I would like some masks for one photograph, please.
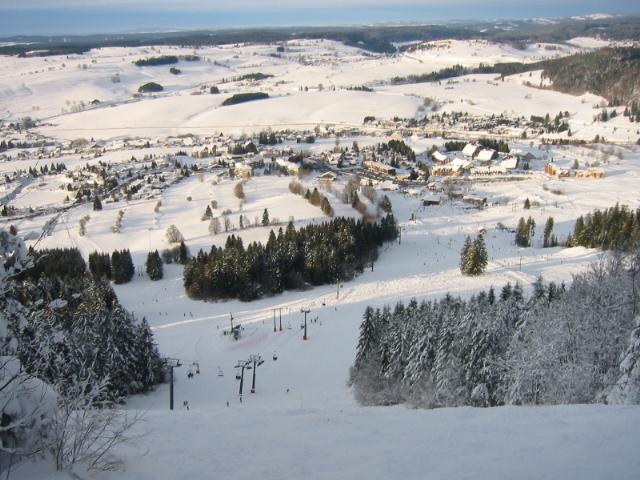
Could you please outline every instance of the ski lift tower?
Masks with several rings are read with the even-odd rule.
[[[169,369],[170,379],[170,410],[173,410],[174,404],[174,368],[182,366],[179,359],[170,358],[166,358],[165,363]]]
[[[301,313],[304,313],[304,331],[303,340],[308,340],[307,331],[307,314],[310,313],[310,309],[306,308],[307,309],[301,309]]]
[[[253,368],[252,377],[252,381],[251,394],[256,393],[255,387],[256,375],[256,371],[258,366],[263,365],[264,361],[260,355],[251,354],[249,358],[248,362],[252,363],[252,370]]]
[[[241,369],[241,372],[239,376],[240,381],[239,390],[239,397],[242,398],[243,390],[244,373],[245,369],[252,369],[251,362],[253,361],[249,360],[239,360],[235,366],[236,369]]]

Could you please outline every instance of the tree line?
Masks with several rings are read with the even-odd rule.
[[[222,102],[222,106],[228,106],[246,102],[263,99],[269,98],[269,94],[262,92],[250,92],[246,93],[241,93],[235,94],[229,97]]]
[[[324,223],[309,225],[296,230],[291,221],[284,231],[281,227],[277,233],[271,230],[266,245],[254,241],[245,247],[241,238],[232,235],[228,237],[224,248],[213,246],[209,253],[201,251],[186,264],[183,275],[186,292],[191,298],[205,299],[237,298],[247,301],[266,295],[278,294],[285,290],[302,288],[306,285],[320,285],[352,278],[377,259],[378,248],[385,242],[394,240],[397,236],[397,229],[394,217],[390,214],[375,223],[340,217]]]
[[[333,217],[335,212],[326,196],[322,195],[315,186],[312,192],[308,189],[305,189],[302,184],[294,180],[289,185],[289,189],[291,193],[302,196],[312,205],[315,206],[320,207],[323,213],[329,217]]]
[[[94,251],[89,256],[89,270],[95,279],[103,279],[112,280],[117,284],[122,284],[130,281],[135,273],[135,268],[129,248],[121,250],[116,250],[111,254]]]
[[[580,216],[576,221],[573,233],[566,242],[568,246],[582,246],[588,248],[601,248],[605,250],[628,250],[637,244],[640,239],[640,209],[632,210],[627,206],[616,204],[615,206],[604,210],[597,210],[584,216]]]
[[[122,307],[109,284],[87,273],[85,263],[77,249],[55,249],[29,253],[32,260],[22,273],[5,283],[0,305],[8,324],[8,335],[15,340],[6,347],[18,358],[26,372],[52,385],[58,393],[64,395],[82,384],[89,388],[93,386],[105,386],[103,400],[117,400],[124,396],[149,390],[153,385],[163,380],[163,367],[150,329],[146,321],[137,319]]]
[[[638,317],[639,299],[637,284],[640,277],[640,250],[636,249],[629,264],[618,257],[593,265],[589,271],[576,277],[570,287],[536,280],[531,296],[524,295],[521,286],[507,284],[498,294],[492,288],[466,300],[447,295],[441,300],[403,303],[380,309],[366,308],[361,326],[355,361],[350,377],[360,403],[376,405],[406,403],[428,408],[465,405],[490,406],[509,404],[543,404],[613,402],[639,403],[640,372],[632,366],[640,363],[640,353],[634,339],[640,336],[640,321]]]

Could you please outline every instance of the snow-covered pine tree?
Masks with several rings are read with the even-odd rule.
[[[157,250],[153,252],[149,252],[147,257],[146,264],[146,271],[148,275],[151,280],[155,281],[159,280],[163,278],[163,270],[162,261],[159,254]]]
[[[463,274],[467,274],[470,268],[470,261],[472,245],[472,241],[470,236],[466,236],[461,252],[459,264],[460,269]]]

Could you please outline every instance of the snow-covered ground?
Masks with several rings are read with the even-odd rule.
[[[548,216],[554,216],[558,235],[567,235],[577,214],[612,205],[616,189],[626,204],[640,206],[637,190],[638,154],[627,152],[625,158],[606,168],[610,176],[598,181],[552,180],[538,173],[522,181],[477,184],[473,189],[502,203],[480,211],[453,206],[421,207],[419,197],[388,192],[402,227],[402,243],[386,245],[374,269],[339,287],[331,285],[254,301],[198,302],[185,297],[180,266],[165,266],[165,278],[157,283],[137,275],[130,284],[115,287],[119,298],[127,308],[150,322],[163,355],[181,359],[183,366],[176,370],[176,412],[168,412],[168,385],[159,386],[154,393],[129,399],[126,409],[146,411],[144,421],[134,429],[135,441],[118,452],[124,464],[117,478],[208,478],[212,471],[230,478],[290,478],[304,475],[313,478],[424,478],[494,476],[600,478],[606,473],[617,478],[636,478],[640,464],[631,447],[639,440],[640,408],[597,406],[475,409],[465,408],[423,412],[404,407],[366,409],[356,405],[347,384],[349,367],[353,361],[361,315],[366,305],[380,306],[402,300],[439,297],[448,292],[464,296],[508,282],[530,285],[540,274],[548,280],[566,281],[600,256],[596,250],[523,248],[513,247],[513,235],[494,228],[498,221],[513,227],[520,215],[531,215],[541,227]],[[168,247],[164,234],[169,225],[176,224],[192,251],[224,242],[225,234],[211,237],[200,217],[211,198],[237,215],[239,206],[229,179],[213,186],[208,175],[192,177],[162,193],[160,213],[152,212],[157,199],[105,205],[101,213],[82,206],[67,213],[42,246],[78,246],[85,255],[96,249],[130,248],[137,266],[142,264],[148,250]],[[298,225],[322,218],[318,209],[287,192],[289,177],[255,177],[246,184],[243,213],[250,218],[266,209],[284,221],[293,215]],[[457,263],[464,236],[473,234],[484,226],[491,259],[487,273],[477,278],[460,276]],[[257,394],[250,394],[251,376],[247,373],[243,400],[240,404],[234,365],[251,354],[261,354],[267,362],[257,370]],[[16,478],[43,478],[43,464],[27,464],[16,472]],[[229,326],[229,314],[244,327],[242,340],[235,341],[221,333]],[[266,240],[268,230],[261,227],[239,232],[245,240]],[[310,308],[309,341],[302,341],[300,309]],[[125,211],[122,234],[109,232],[119,208]],[[91,216],[85,237],[78,237],[77,221],[87,213]],[[571,162],[570,151],[549,151],[563,162]],[[339,214],[355,214],[352,208],[333,200]],[[527,196],[540,204],[525,212],[521,204]],[[83,478],[111,478],[110,474],[87,473]],[[195,361],[202,372],[190,381],[186,372],[196,370]],[[17,226],[24,233],[34,221],[27,219]],[[281,314],[283,331],[273,332],[274,314],[279,328]],[[550,194],[549,187],[563,189],[564,195]],[[582,159],[590,152],[578,152],[573,155]],[[181,405],[188,400],[189,412]]]
[[[249,133],[270,125],[274,128],[312,127],[318,124],[337,124],[360,126],[365,116],[410,118],[419,115],[424,96],[445,104],[445,111],[467,111],[478,114],[555,115],[560,106],[571,113],[571,127],[575,138],[593,139],[595,130],[602,130],[608,139],[626,142],[637,138],[636,128],[621,116],[609,123],[593,125],[594,107],[604,100],[592,95],[576,97],[538,89],[540,77],[517,75],[497,84],[491,76],[470,76],[448,82],[379,88],[373,93],[340,90],[356,86],[387,84],[393,77],[424,74],[455,65],[471,67],[499,62],[530,62],[563,56],[604,46],[607,42],[585,37],[573,39],[570,44],[532,44],[521,50],[507,45],[474,40],[443,40],[416,45],[413,50],[393,55],[370,54],[334,41],[304,40],[286,42],[284,53],[277,53],[275,45],[228,45],[196,49],[176,47],[102,48],[80,55],[27,58],[5,57],[0,64],[0,118],[13,121],[28,116],[42,121],[42,134],[68,139],[83,137],[99,139],[136,136],[153,137],[175,134],[212,132]],[[180,75],[170,74],[169,65],[138,67],[133,61],[161,55],[198,55],[198,61],[179,60]],[[233,93],[264,90],[271,99],[232,107],[220,107],[221,102]],[[139,86],[151,81],[159,83],[165,88],[161,93],[134,98]],[[239,76],[258,72],[274,76],[260,81],[231,81]],[[220,86],[221,95],[209,95],[209,86]]]
[[[375,266],[352,281],[245,302],[197,302],[186,297],[179,266],[166,265],[164,279],[154,283],[141,273],[148,251],[170,247],[164,235],[169,225],[177,225],[192,253],[225,243],[226,233],[212,236],[201,217],[211,200],[219,202],[215,217],[227,208],[236,226],[240,213],[252,220],[265,210],[285,224],[292,216],[297,226],[324,220],[321,211],[287,190],[291,177],[256,176],[245,185],[246,200],[241,204],[233,194],[234,180],[217,180],[213,173],[196,174],[146,200],[105,202],[98,213],[87,204],[66,211],[38,247],[78,247],[83,254],[129,248],[139,272],[130,283],[114,287],[124,307],[150,322],[162,355],[182,360],[176,372],[175,411],[168,411],[169,385],[160,385],[155,392],[130,398],[124,408],[144,412],[144,419],[134,428],[132,441],[116,451],[123,464],[113,473],[75,472],[82,479],[283,479],[493,478],[636,479],[640,474],[640,407],[593,406],[463,408],[422,411],[403,406],[371,408],[357,406],[347,383],[363,311],[367,305],[378,306],[412,298],[437,298],[448,292],[467,297],[481,290],[519,281],[526,288],[538,277],[565,283],[601,256],[601,252],[580,248],[540,248],[544,221],[552,215],[560,239],[570,233],[576,216],[617,203],[640,207],[640,153],[636,147],[555,147],[545,150],[517,143],[511,145],[537,154],[532,173],[508,179],[490,178],[459,184],[464,193],[486,196],[490,206],[479,210],[449,203],[436,207],[422,207],[421,193],[379,192],[388,194],[402,230],[401,243],[385,245]],[[193,50],[172,48],[106,49],[68,58],[1,59],[0,64],[0,116],[13,119],[28,115],[46,120],[39,132],[63,139],[136,136],[159,138],[180,133],[244,132],[271,126],[311,127],[321,122],[361,125],[364,115],[413,117],[426,96],[443,102],[445,111],[508,113],[526,116],[571,111],[571,127],[591,139],[595,134],[616,137],[600,124],[591,125],[593,105],[603,99],[590,95],[575,97],[524,85],[537,77],[511,77],[497,84],[491,76],[467,76],[450,83],[378,87],[374,93],[339,90],[340,85],[359,85],[395,76],[436,70],[448,65],[535,59],[574,51],[535,45],[524,51],[478,42],[452,42],[393,57],[365,56],[362,51],[329,41],[290,41],[283,57],[272,57],[276,46],[242,45]],[[457,267],[464,237],[484,228],[491,262],[484,276],[463,278]],[[16,207],[60,205],[65,194],[63,174],[28,184],[15,198]],[[576,159],[584,169],[587,162],[604,170],[606,177],[598,180],[552,179],[541,172],[542,163],[551,159],[568,169]],[[153,147],[134,150],[123,148],[90,161],[71,154],[62,159],[70,169],[89,162],[126,162],[133,155],[175,153],[176,148]],[[134,67],[132,60],[169,53],[201,55],[204,61],[180,63],[181,76],[168,74],[168,67]],[[532,249],[513,246],[513,234],[497,228],[498,223],[514,228],[520,216],[533,217],[538,225]],[[250,394],[252,371],[245,375],[243,402],[239,402],[235,363],[257,353],[266,361],[257,371],[257,393]],[[49,463],[38,462],[19,465],[12,479],[68,478],[68,474],[54,474]],[[219,106],[232,92],[266,90],[273,98],[231,107]],[[276,75],[257,86],[220,83],[221,79],[258,71]],[[128,101],[140,84],[154,79],[168,88],[156,98]],[[40,232],[51,214],[15,222],[21,235]],[[333,193],[325,192],[338,215],[356,216],[355,209],[340,202],[341,176]],[[248,241],[266,241],[270,229],[259,227],[232,232]],[[0,162],[1,174],[38,165],[36,158]],[[62,108],[98,97],[102,104],[83,113],[60,113]],[[444,139],[413,137],[406,141],[420,153]],[[245,328],[238,342],[223,334],[231,316]],[[302,341],[302,308],[310,308],[309,341]],[[315,152],[333,148],[334,139],[322,139],[307,148]],[[370,136],[340,139],[346,147],[355,139],[363,146],[381,140]],[[219,82],[222,95],[190,94]],[[120,210],[124,211],[121,233],[111,231]],[[89,215],[84,237],[78,234],[79,219]],[[626,141],[624,126],[617,124],[620,141]],[[300,180],[307,186],[315,185],[313,176]],[[534,204],[530,210],[522,209],[526,197]],[[120,84],[109,80],[118,72]]]

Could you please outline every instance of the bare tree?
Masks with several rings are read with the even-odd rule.
[[[175,225],[172,225],[167,229],[166,234],[167,240],[171,243],[178,243],[184,240],[184,237]]]
[[[114,407],[113,403],[104,400],[107,390],[108,380],[97,383],[87,379],[78,383],[64,396],[59,397],[56,410],[52,417],[51,422],[49,449],[55,460],[57,470],[62,470],[76,463],[85,463],[90,469],[111,470],[118,466],[119,462],[112,456],[112,449],[128,440],[126,433],[141,417],[138,413],[130,414]]]
[[[212,235],[216,235],[220,233],[221,231],[221,225],[219,217],[215,217],[210,220],[209,227],[209,233]]]

